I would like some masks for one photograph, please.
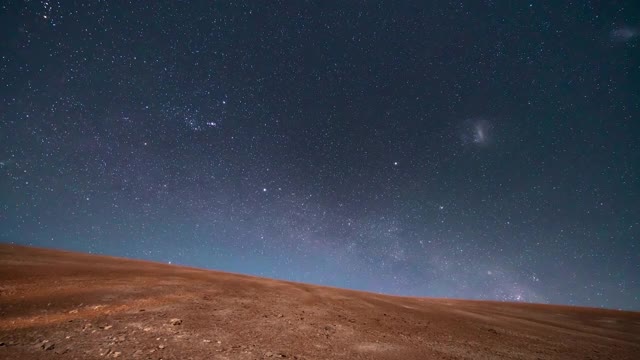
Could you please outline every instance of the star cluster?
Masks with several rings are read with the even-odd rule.
[[[587,2],[559,4],[479,2],[455,2],[413,5],[388,2],[220,2],[200,1],[70,2],[52,1],[9,1],[0,5],[0,24],[4,37],[0,45],[0,241],[138,258],[392,294],[522,301],[640,309],[640,146],[640,75],[636,13],[631,2],[614,6]]]

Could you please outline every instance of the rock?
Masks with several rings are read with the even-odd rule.
[[[174,318],[170,320],[170,323],[175,326],[177,325],[181,325],[182,324],[182,320],[177,318]]]
[[[101,325],[103,326],[99,326],[100,329],[107,330],[111,329],[114,326],[110,325]]]
[[[206,343],[210,343],[211,341],[212,340],[204,339],[203,342]],[[1,343],[0,345],[1,347]]]
[[[120,356],[121,354],[121,352],[114,352],[112,357],[116,358]]]
[[[263,355],[266,357],[272,357],[273,355],[273,353],[269,351],[268,351]]]
[[[46,351],[49,351],[54,349],[55,348],[55,344],[47,341],[45,340],[41,345],[40,347]]]
[[[489,331],[489,332],[493,334],[498,334],[498,333],[495,329],[491,328],[487,330]]]
[[[165,347],[165,345],[161,344],[159,345],[158,346],[159,349],[164,349]]]
[[[2,347],[6,345],[5,342],[1,342],[0,340],[0,347]]]
[[[56,349],[54,352],[58,354],[65,354],[71,351],[72,348],[70,347],[66,347],[66,348],[61,350],[57,348]]]
[[[280,318],[284,317],[284,315],[282,314],[278,314],[277,317]]]

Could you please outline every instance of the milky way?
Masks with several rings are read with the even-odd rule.
[[[0,241],[130,257],[392,294],[540,302],[640,309],[640,195],[639,166],[640,73],[633,2],[611,6],[580,2],[573,5],[483,2],[428,5],[277,2],[102,2],[14,1],[1,4],[0,22],[4,38],[0,45]]]

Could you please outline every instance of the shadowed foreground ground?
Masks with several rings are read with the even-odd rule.
[[[396,297],[131,260],[0,244],[0,359],[265,359],[272,358],[307,359],[637,359],[640,352],[640,313],[559,306]]]

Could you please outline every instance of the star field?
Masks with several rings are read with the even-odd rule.
[[[0,241],[129,257],[392,294],[556,303],[640,310],[640,45],[638,7],[632,3],[454,2],[412,5],[389,2],[124,2],[10,1],[0,4],[0,165]]]

